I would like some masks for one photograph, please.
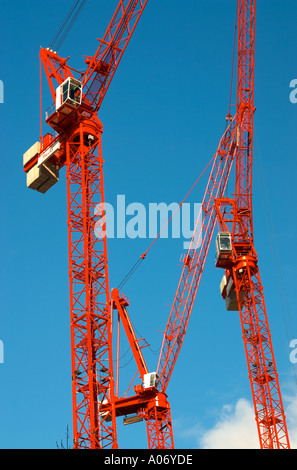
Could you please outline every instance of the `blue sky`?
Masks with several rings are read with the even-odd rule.
[[[39,137],[39,48],[47,46],[72,4],[72,0],[44,2],[12,0],[1,4],[1,60],[0,77],[4,85],[4,103],[0,103],[2,168],[1,201],[2,228],[1,233],[2,260],[1,267],[2,302],[0,321],[0,338],[4,346],[4,363],[0,363],[0,448],[56,448],[56,441],[65,440],[66,425],[72,425],[65,170],[61,172],[60,182],[45,195],[26,189],[21,156]],[[214,153],[225,127],[225,117],[228,111],[236,0],[150,0],[109,89],[99,113],[104,129],[103,139],[104,171],[106,199],[114,205],[117,195],[125,195],[126,203],[139,202],[146,207],[153,202],[180,202],[198,177]],[[295,307],[296,267],[295,259],[296,219],[296,125],[297,105],[289,102],[290,82],[297,77],[296,52],[296,25],[297,5],[295,0],[266,0],[258,2],[256,15],[255,124],[254,218],[256,244],[278,371],[292,444],[297,447],[297,394],[289,343],[297,334]],[[214,243],[209,254],[184,343],[167,392],[171,404],[176,448],[258,446],[251,405],[251,395],[238,314],[226,311],[218,290],[222,274],[214,267]],[[169,238],[158,241],[124,290],[131,303],[129,311],[136,330],[151,345],[143,351],[150,370],[155,371],[164,330],[181,271],[178,264],[183,250],[182,240]],[[96,39],[103,36],[118,2],[114,0],[89,0],[59,52],[61,56],[71,56],[71,65],[78,69],[84,66],[82,56],[94,53],[97,47]],[[108,239],[110,285],[115,288],[140,255],[149,247],[151,239]],[[148,446],[144,423],[124,427],[118,421],[119,443],[121,448],[140,448]],[[123,384],[136,373],[129,351],[120,363]],[[201,202],[207,179],[206,175],[191,195],[190,202]],[[44,81],[44,107],[51,104]],[[122,347],[123,355],[128,349],[123,336]]]

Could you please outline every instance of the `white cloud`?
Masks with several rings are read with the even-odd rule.
[[[293,449],[297,449],[297,394],[293,395],[295,396],[286,396],[285,399],[285,411],[288,430],[291,448]]]
[[[247,400],[242,398],[237,401],[235,406],[227,404],[223,406],[220,415],[216,424],[210,429],[201,434],[198,439],[199,443],[198,446],[203,449],[259,449],[259,442],[255,419],[253,405]],[[286,396],[284,401],[286,416],[288,430],[291,448],[296,450],[297,446],[297,394],[292,396]]]
[[[241,398],[237,402],[235,406],[229,405],[225,405],[222,410],[219,420],[212,429],[205,432],[199,440],[199,447],[203,449],[259,449],[259,443],[253,408],[247,400]]]
[[[216,413],[216,420],[214,425],[210,428],[206,429],[201,422],[195,422],[191,419],[182,418],[175,420],[173,429],[178,438],[187,442],[192,447],[189,442],[194,443],[194,448],[205,449],[259,449],[259,441],[253,406],[252,402],[241,397],[236,403],[223,405],[219,412]],[[291,449],[297,449],[297,400],[296,385],[294,388],[290,387],[290,392],[283,394],[283,399]]]

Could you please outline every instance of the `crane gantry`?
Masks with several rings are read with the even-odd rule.
[[[217,223],[220,229],[216,239],[217,256],[216,266],[224,270],[221,290],[227,309],[239,311],[260,444],[260,448],[286,448],[290,446],[273,351],[253,235],[252,186],[254,87],[255,0],[238,0],[237,5],[237,102],[235,115],[227,114],[227,126],[215,153],[201,209],[189,248],[183,259],[183,268],[166,327],[156,372],[149,371],[128,314],[129,302],[123,293],[109,287],[109,283],[104,203],[103,163],[101,141],[103,127],[97,115],[110,83],[137,24],[147,4],[147,0],[120,0],[109,26],[94,56],[86,56],[86,69],[83,73],[74,69],[53,50],[41,48],[40,59],[46,74],[54,104],[45,121],[55,131],[42,136],[24,155],[24,170],[27,174],[27,186],[44,194],[59,180],[59,170],[65,165],[67,172],[67,194],[72,380],[73,426],[74,448],[118,448],[117,435],[117,416],[131,416],[132,421],[144,419],[147,425],[148,447],[161,449],[174,448],[173,432],[170,405],[166,393],[168,384],[184,339],[210,245]],[[142,382],[134,387],[134,395],[118,397],[118,364],[114,373],[113,337],[114,333],[113,310],[118,311],[118,320],[123,326]],[[231,171],[235,165],[235,185],[233,197],[225,198],[225,192]]]

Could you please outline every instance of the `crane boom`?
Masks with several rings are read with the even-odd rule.
[[[119,294],[118,290],[114,288],[111,292],[111,298],[114,304],[114,308],[116,308],[119,314],[127,336],[130,346],[132,352],[137,365],[140,376],[144,381],[144,375],[149,373],[142,353],[141,348],[137,339],[131,322],[126,309],[128,302],[124,296]]]
[[[92,57],[87,57],[86,61],[88,68],[84,74],[82,82],[85,87],[85,98],[97,112],[99,109],[116,70],[142,13],[147,3],[147,0],[121,0],[116,10],[108,28],[94,56]]]
[[[214,158],[213,164],[203,200],[202,207],[202,220],[198,217],[187,254],[184,258],[184,263],[180,279],[164,335],[157,371],[159,376],[162,391],[166,390],[171,375],[183,342],[203,270],[213,233],[216,221],[215,202],[216,198],[220,197],[224,194],[230,172],[236,149],[237,116],[235,116],[226,130],[220,142]]]

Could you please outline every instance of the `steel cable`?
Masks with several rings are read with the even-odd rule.
[[[86,3],[88,0],[76,0],[64,19],[62,23],[54,35],[49,45],[50,49],[58,50],[61,46],[65,40],[70,31]]]
[[[145,259],[147,254],[155,243],[159,238],[162,233],[176,214],[180,208],[184,203],[204,174],[210,165],[213,161],[215,157],[215,153],[214,155],[209,162],[200,175],[186,195],[176,210],[169,219],[162,229],[155,238],[148,248],[140,257],[128,272],[121,282],[118,287],[119,291],[126,283],[138,268],[143,260]]]

